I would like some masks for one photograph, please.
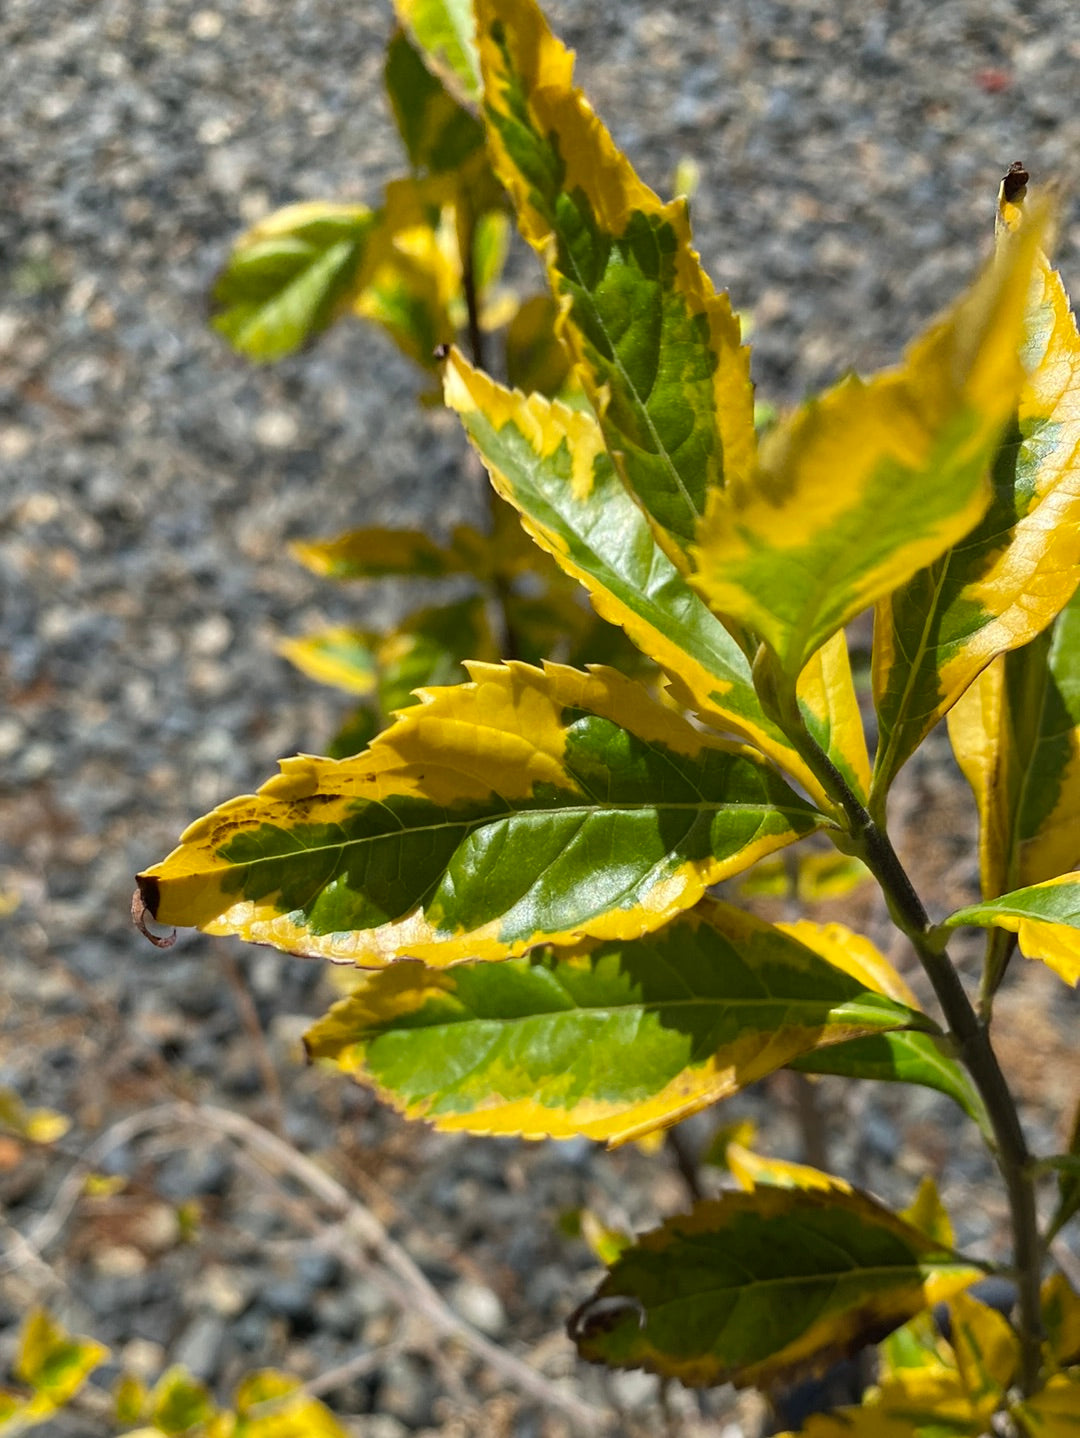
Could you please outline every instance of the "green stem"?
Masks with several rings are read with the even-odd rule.
[[[967,1068],[985,1104],[995,1138],[994,1155],[1005,1185],[1010,1209],[1014,1265],[1018,1293],[1021,1382],[1025,1395],[1031,1396],[1039,1387],[1042,1333],[1040,1295],[1042,1251],[1038,1229],[1033,1165],[1013,1098],[991,1045],[988,1024],[977,1014],[889,838],[806,729],[794,702],[784,707],[783,725],[790,740],[825,789],[843,810],[854,845],[879,882],[895,924],[911,942],[934,989],[959,1056]]]

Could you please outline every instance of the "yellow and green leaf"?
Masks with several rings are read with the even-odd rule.
[[[1080,1369],[1075,1368],[1068,1373],[1054,1375],[1040,1392],[1013,1407],[1012,1414],[1017,1419],[1028,1438],[1076,1438],[1080,1433]]]
[[[217,1411],[207,1387],[182,1366],[175,1366],[168,1369],[158,1380],[148,1399],[149,1416],[154,1426],[164,1435],[184,1435],[194,1428],[202,1427],[211,1422]]]
[[[90,1338],[70,1334],[43,1309],[37,1308],[30,1313],[24,1323],[14,1369],[16,1378],[34,1391],[29,1410],[44,1415],[68,1403],[82,1387],[92,1372],[110,1356],[106,1347]]]
[[[334,321],[364,284],[376,245],[372,242],[381,220],[380,213],[363,206],[315,202],[288,206],[255,225],[235,242],[231,255],[213,288],[214,327],[237,350],[255,361],[271,361],[287,356]]]
[[[852,1187],[846,1180],[808,1165],[761,1154],[736,1141],[731,1141],[726,1145],[725,1165],[743,1191],[752,1192],[761,1185],[803,1190],[852,1192]]]
[[[234,1397],[237,1417],[236,1426],[226,1438],[350,1438],[346,1431],[326,1406],[305,1392],[300,1381],[292,1376],[272,1370],[263,1370],[248,1375],[238,1384]]]
[[[510,958],[544,942],[571,944],[583,938],[633,938],[652,931],[699,901],[706,888],[828,822],[751,750],[707,735],[614,670],[586,673],[558,666],[513,665],[471,665],[472,683],[427,693],[361,755],[341,762],[302,756],[282,761],[281,772],[255,795],[233,799],[190,827],[171,856],[139,877],[141,904],[159,922],[231,934],[294,952],[375,967],[404,955],[443,965],[461,958]]]
[[[865,1033],[925,1024],[927,1018],[826,962],[781,930],[732,907],[707,900],[654,935],[498,963],[463,962],[446,969],[402,961],[374,974],[309,1030],[305,1040],[311,1058],[328,1060],[370,1085],[409,1118],[424,1118],[440,1129],[559,1138],[580,1135],[618,1144],[670,1125],[779,1068],[796,1054]]]
[[[1041,1309],[1046,1340],[1045,1351],[1053,1367],[1064,1368],[1080,1364],[1080,1296],[1062,1272],[1056,1271],[1043,1282],[1041,1293]]]
[[[676,696],[717,728],[738,734],[775,760],[824,803],[819,786],[779,728],[765,716],[753,686],[749,661],[734,639],[694,593],[658,545],[646,520],[620,481],[593,415],[504,388],[471,366],[455,351],[450,354],[444,376],[445,401],[459,414],[500,495],[520,513],[525,530],[571,576],[585,587],[598,614],[623,628],[631,640],[674,680]],[[851,731],[846,656],[834,647],[810,677],[802,696],[805,719],[856,784],[863,769]]]
[[[945,1246],[952,1247],[955,1241],[952,1222],[942,1201],[936,1184],[931,1176],[927,1175],[921,1180],[915,1199],[907,1208],[901,1211],[901,1217]]]
[[[61,1138],[70,1129],[71,1119],[55,1110],[43,1107],[29,1108],[15,1090],[6,1086],[0,1086],[0,1129],[37,1144],[50,1144]]]
[[[455,96],[463,102],[476,102],[480,97],[481,85],[472,0],[394,0],[394,9],[398,19],[424,54],[426,62]]]
[[[561,314],[561,334],[575,359],[577,372],[631,492],[651,520],[668,555],[682,568],[710,489],[751,470],[755,443],[748,352],[741,346],[739,325],[726,296],[717,294],[693,250],[685,201],[663,202],[639,179],[572,80],[573,57],[550,32],[535,0],[480,0],[477,11],[485,116],[493,165],[514,202],[520,230],[543,258]]]
[[[1016,934],[1020,950],[1026,957],[1043,961],[1068,983],[1075,986],[1080,980],[1080,872],[1070,872],[1054,878],[954,912],[940,926],[942,932],[963,926],[1001,929]]]
[[[370,644],[370,633],[343,626],[337,626],[317,631],[302,638],[283,640],[278,645],[278,652],[309,678],[359,696],[367,696],[374,692],[377,682],[377,661]]]
[[[484,146],[484,129],[477,116],[451,95],[440,78],[429,69],[419,51],[404,31],[399,29],[391,39],[387,49],[384,71],[387,92],[398,128],[406,147],[414,172],[441,173],[456,170]]]
[[[912,1227],[864,1193],[760,1187],[750,1194],[732,1193],[668,1220],[622,1253],[596,1294],[571,1318],[571,1332],[583,1357],[615,1367],[641,1367],[697,1386],[730,1381],[738,1385],[786,1381],[818,1371],[896,1328],[921,1310],[962,1290],[981,1276],[978,1268]]]
[[[881,726],[881,745],[875,768],[874,790],[883,795],[902,764],[993,657],[1025,645],[1042,632],[1073,594],[1080,579],[1080,338],[1061,279],[1040,251],[1037,255],[1018,347],[1026,375],[992,467],[992,501],[987,512],[972,532],[880,605],[875,633],[874,686]],[[1019,211],[1014,210],[1003,241],[1009,244],[1020,225]]]
[[[1038,884],[1075,867],[1080,860],[1080,596],[1074,595],[1050,628],[1027,645],[994,659],[948,714],[949,731],[956,759],[974,791],[980,822],[979,846],[982,896],[989,899],[1015,888]]]
[[[569,353],[556,334],[557,306],[551,295],[534,295],[520,305],[507,327],[506,338],[506,374],[510,386],[526,393],[535,393],[569,402],[582,392],[575,387]]]
[[[440,545],[420,531],[364,527],[324,540],[294,542],[289,548],[293,557],[317,575],[339,580],[373,579],[387,577],[404,577],[414,579],[431,579],[466,572],[465,563],[452,542],[449,546]]]
[[[900,367],[864,381],[852,375],[778,424],[762,441],[756,472],[710,491],[708,509],[695,537],[693,582],[715,613],[747,627],[767,643],[783,676],[792,683],[819,647],[860,612],[898,588],[967,535],[986,512],[992,496],[985,472],[1016,404],[1023,378],[1018,350],[1026,298],[1041,227],[1036,217],[1013,238],[951,312],[913,343]]]

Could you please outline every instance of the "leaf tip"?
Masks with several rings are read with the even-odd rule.
[[[131,914],[133,922],[143,936],[157,948],[162,949],[170,948],[176,943],[177,933],[175,928],[167,936],[153,933],[147,923],[147,914],[155,920],[160,900],[160,886],[157,878],[149,874],[137,875],[137,886],[132,896],[131,905]]]

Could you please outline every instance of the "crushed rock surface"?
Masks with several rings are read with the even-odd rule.
[[[34,1262],[21,1259],[12,1233],[32,1234],[79,1156],[115,1122],[165,1101],[198,1100],[251,1115],[338,1175],[471,1323],[589,1401],[619,1412],[616,1432],[658,1431],[657,1384],[639,1374],[609,1380],[576,1364],[561,1325],[599,1273],[585,1246],[560,1234],[560,1215],[588,1204],[608,1223],[646,1227],[687,1200],[666,1154],[450,1139],[405,1126],[361,1091],[301,1064],[297,1037],[334,995],[317,965],[193,936],[158,954],[131,929],[127,913],[134,872],[163,856],[193,817],[266,779],[280,755],[324,746],[348,704],[297,675],[275,652],[278,639],[325,622],[383,622],[408,599],[400,588],[332,589],[289,559],[287,542],[370,523],[448,527],[483,512],[478,487],[460,474],[464,444],[449,416],[416,408],[419,379],[378,332],[342,324],[302,356],[259,370],[231,355],[206,327],[206,291],[236,232],[284,202],[321,197],[373,202],[403,163],[380,84],[389,5],[321,0],[6,0],[0,11],[0,713],[0,1084],[70,1117],[72,1130],[48,1150],[1,1138],[0,1359],[11,1356],[20,1315],[37,1299],[113,1347],[117,1364],[150,1377],[182,1361],[225,1398],[244,1371],[273,1364],[315,1381],[362,1353],[369,1363],[323,1393],[357,1438],[429,1434],[558,1435],[566,1426],[460,1351],[435,1343],[390,1291],[378,1263],[359,1276],[342,1258],[328,1215],[287,1181],[267,1175],[226,1140],[165,1127],[97,1152],[95,1170],[117,1182],[80,1201]],[[1067,184],[1057,256],[1068,283],[1080,285],[1074,158],[1080,151],[1080,11],[1071,0],[730,1],[727,5],[558,0],[548,13],[580,57],[579,80],[646,180],[663,193],[683,156],[699,164],[694,230],[706,268],[752,318],[760,395],[787,404],[846,370],[879,368],[962,286],[990,245],[996,184],[1013,159]],[[964,1241],[1000,1257],[1006,1216],[984,1155],[952,1109],[930,1096],[824,1083],[818,1092],[834,1166],[896,1204],[908,1203],[923,1173],[939,1177]],[[1021,964],[1002,1000],[1001,1043],[1036,1148],[1060,1147],[1077,1086],[1076,1001],[1042,972]],[[896,808],[902,846],[940,912],[974,895],[969,803],[941,742],[904,775]],[[721,1111],[758,1120],[770,1151],[799,1156],[797,1101],[783,1075]],[[670,1398],[672,1431],[687,1435],[756,1433],[760,1414],[724,1393]],[[65,1432],[110,1434],[105,1410],[88,1405]],[[876,909],[845,913],[888,943]],[[686,1131],[691,1147],[707,1139],[715,1114]]]

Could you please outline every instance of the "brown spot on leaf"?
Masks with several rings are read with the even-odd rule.
[[[1002,192],[1004,200],[1010,204],[1022,197],[1030,178],[1029,173],[1024,166],[1023,162],[1014,161],[1002,181]]]
[[[155,919],[160,899],[160,887],[157,879],[150,876],[137,876],[137,886],[132,896],[131,913],[133,922],[142,934],[157,948],[164,949],[172,947],[176,943],[177,933],[175,929],[168,935],[154,934],[147,925],[147,915]]]

